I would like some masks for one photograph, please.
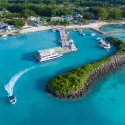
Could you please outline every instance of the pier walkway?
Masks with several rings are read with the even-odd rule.
[[[118,30],[106,32],[104,32],[98,29],[94,28],[88,28],[100,34],[105,35],[118,33],[122,33],[125,32],[124,30]]]
[[[74,43],[73,44],[73,40],[71,40],[68,38],[68,34],[65,30],[64,28],[60,28],[56,30],[59,32],[60,36],[60,41],[62,45],[62,49],[64,50],[64,53],[72,52],[77,51],[77,49]]]

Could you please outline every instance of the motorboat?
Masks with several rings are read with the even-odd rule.
[[[109,44],[104,43],[106,44],[101,44],[101,47],[105,49],[110,49],[111,47],[111,45]]]
[[[102,39],[99,37],[97,37],[96,40],[99,41]]]
[[[92,33],[91,36],[96,36],[96,34],[94,33]]]
[[[82,35],[85,36],[84,32]]]
[[[106,42],[102,39],[101,39],[98,41],[102,44],[106,44]]]
[[[13,95],[9,96],[8,95],[9,101],[11,104],[15,104],[16,102],[17,101],[15,96]]]

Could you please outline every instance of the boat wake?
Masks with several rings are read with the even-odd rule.
[[[27,72],[33,69],[35,67],[31,67],[26,69],[22,71],[21,71],[13,76],[10,80],[4,87],[6,91],[8,94],[8,96],[12,96],[13,94],[13,89],[15,84],[19,78]]]

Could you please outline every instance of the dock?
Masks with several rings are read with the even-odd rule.
[[[89,29],[94,31],[100,34],[104,35],[106,33],[98,29],[94,28],[89,28]]]
[[[124,33],[125,31],[123,30],[118,30],[106,32],[104,32],[96,28],[89,28],[89,29],[94,31],[100,34],[105,35],[118,33]]]
[[[35,54],[34,53],[34,58],[39,62],[44,62],[54,59],[58,58],[62,56],[64,56],[62,55],[68,53],[72,52],[76,52],[77,50],[76,46],[74,45],[76,44],[74,44],[72,39],[69,39],[68,34],[63,28],[57,28],[59,29],[54,29],[54,30],[59,32],[60,36],[60,38],[59,42],[61,42],[61,46],[56,47],[52,48],[45,49],[41,50],[37,50],[39,51]]]
[[[74,43],[72,42],[74,41],[68,38],[68,34],[64,28],[60,28],[56,30],[58,31],[60,35],[60,39],[59,42],[61,42],[62,48],[64,53],[74,52],[78,50],[77,49]]]

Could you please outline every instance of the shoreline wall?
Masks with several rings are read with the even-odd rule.
[[[84,87],[77,91],[75,91],[69,94],[63,95],[64,94],[60,95],[59,95],[52,91],[47,88],[49,87],[46,87],[47,91],[54,96],[59,98],[72,99],[80,97],[86,94],[87,94],[88,91],[92,85],[95,80],[99,77],[107,73],[112,70],[117,68],[125,63],[125,54],[121,54],[123,55],[115,55],[111,56],[109,61],[104,63],[105,64],[103,64],[98,68],[92,72],[90,74],[88,78],[86,79]]]

